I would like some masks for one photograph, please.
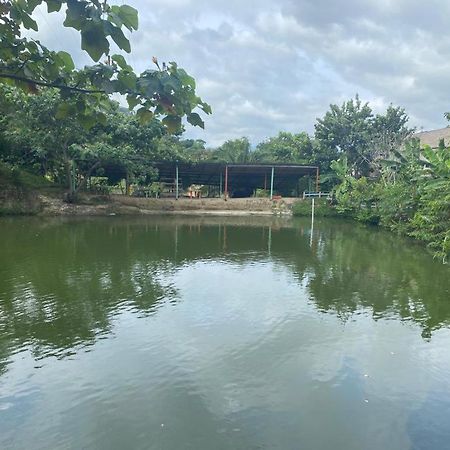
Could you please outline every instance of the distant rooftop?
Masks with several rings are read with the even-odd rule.
[[[421,146],[428,145],[432,148],[438,148],[440,140],[444,138],[445,145],[450,147],[450,126],[445,128],[428,131],[424,131],[414,134],[414,137],[420,139]]]

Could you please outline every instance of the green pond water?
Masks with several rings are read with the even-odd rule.
[[[312,234],[309,220],[261,218],[217,218],[171,217],[129,218],[109,217],[86,219],[0,219],[0,449],[214,449],[356,449],[450,449],[450,268],[434,260],[421,245],[379,230],[344,221],[316,220]]]

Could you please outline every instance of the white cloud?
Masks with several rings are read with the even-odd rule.
[[[414,125],[429,127],[445,126],[443,114],[449,108],[447,92],[450,75],[450,40],[447,36],[446,17],[450,17],[450,4],[442,0],[431,0],[425,5],[417,0],[345,0],[296,0],[262,0],[256,3],[231,0],[224,2],[216,0],[128,0],[140,13],[140,30],[130,35],[133,52],[128,59],[139,71],[149,67],[153,55],[164,61],[176,61],[198,80],[198,94],[213,106],[214,115],[206,118],[206,130],[187,128],[187,136],[205,139],[210,145],[217,145],[226,139],[246,135],[255,143],[282,130],[312,132],[316,117],[324,115],[330,103],[346,100],[358,92],[363,100],[369,100],[377,112],[392,102],[406,108]],[[67,49],[74,53],[80,66],[89,60],[79,49],[79,36],[72,30],[61,31],[61,14],[46,15],[45,10],[39,10],[40,38],[50,47]]]

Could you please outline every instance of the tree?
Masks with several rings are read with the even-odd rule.
[[[159,121],[154,120],[142,125],[134,115],[120,111],[116,103],[110,101],[105,124],[100,123],[87,130],[77,122],[64,118],[56,119],[56,114],[61,101],[60,91],[53,89],[48,89],[39,96],[27,95],[13,88],[3,87],[1,105],[7,106],[0,115],[1,134],[5,144],[2,156],[4,160],[28,168],[38,165],[40,174],[49,176],[54,180],[66,185],[69,190],[67,198],[72,201],[83,188],[91,175],[106,171],[111,178],[117,177],[129,180],[141,179],[154,172],[151,162],[159,158],[157,141],[166,131]]]
[[[112,54],[111,47],[114,43],[120,50],[130,53],[130,44],[123,31],[127,29],[132,32],[138,30],[138,12],[128,5],[109,5],[106,0],[0,0],[0,82],[16,86],[30,93],[38,93],[41,87],[50,87],[60,90],[62,98],[72,100],[69,104],[62,101],[57,110],[57,119],[69,118],[78,120],[87,128],[105,122],[105,111],[109,109],[108,96],[114,93],[126,96],[129,108],[135,111],[142,122],[149,121],[153,116],[162,117],[162,123],[171,133],[181,130],[183,116],[194,126],[204,126],[203,120],[194,109],[198,108],[208,115],[212,109],[195,94],[195,80],[173,62],[160,65],[157,59],[153,58],[157,70],[147,70],[138,76],[122,54]],[[33,16],[36,6],[46,3],[48,14],[66,8],[64,25],[80,32],[82,49],[86,51],[96,64],[77,71],[71,56],[66,52],[53,52],[36,40],[22,37],[22,28],[38,31],[38,26]]]
[[[252,156],[249,139],[245,137],[240,138],[232,140],[228,140],[214,151],[213,150],[212,157],[213,160],[228,163],[247,163],[252,161]]]
[[[53,178],[62,182],[64,179],[69,190],[68,199],[73,200],[89,176],[100,164],[100,155],[108,151],[108,146],[104,141],[104,132],[97,127],[86,130],[78,121],[73,121],[68,118],[58,118],[57,112],[61,102],[60,93],[56,90],[49,89],[38,96],[20,95],[15,98],[18,110],[10,121],[10,130],[6,135],[18,148],[24,140],[31,148],[36,159],[41,163],[42,171],[47,174],[51,174]],[[77,174],[79,170],[75,167],[76,161],[82,163],[80,167],[87,166],[85,175],[77,185]],[[68,98],[63,104],[70,105],[70,100]],[[110,101],[110,111],[115,107]]]
[[[254,155],[254,159],[259,162],[288,163],[306,164],[311,163],[313,146],[310,138],[306,132],[295,134],[287,132],[281,132],[276,136],[264,141],[257,145]]]
[[[356,98],[343,103],[341,107],[331,104],[330,109],[322,119],[318,119],[315,129],[316,144],[315,149],[315,157],[325,171],[330,167],[331,161],[345,155],[355,176],[379,176],[381,167],[380,162],[391,157],[393,152],[400,148],[412,135],[415,130],[407,126],[409,118],[404,109],[390,105],[387,109],[385,114],[378,114],[374,116],[368,103],[363,104],[357,95]]]
[[[318,143],[316,150],[316,154],[328,167],[332,160],[337,160],[342,154],[346,155],[350,166],[354,166],[355,170],[360,174],[366,173],[368,170],[367,147],[371,137],[371,126],[373,117],[371,109],[367,103],[363,104],[357,94],[356,98],[343,103],[341,107],[331,104],[329,110],[322,119],[318,119],[315,128],[315,136]]]
[[[373,118],[370,141],[368,142],[367,157],[372,164],[372,171],[378,174],[381,168],[380,162],[389,158],[403,146],[405,142],[411,138],[415,130],[407,125],[409,118],[404,109],[400,107],[395,107],[391,104],[387,109],[385,114],[378,114]]]

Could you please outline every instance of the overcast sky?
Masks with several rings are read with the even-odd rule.
[[[281,130],[313,132],[316,118],[324,115],[330,103],[340,103],[358,93],[378,112],[391,103],[405,107],[411,118],[411,124],[424,129],[440,128],[447,125],[442,113],[450,110],[450,35],[449,30],[450,2],[445,0],[259,0],[125,0],[139,11],[140,23],[139,30],[131,35],[132,53],[127,59],[139,71],[152,66],[151,57],[156,56],[162,61],[175,61],[197,79],[197,93],[213,107],[213,115],[206,118],[206,131],[188,126],[186,136],[203,139],[210,145],[218,145],[227,139],[246,136],[255,144]],[[75,30],[60,30],[61,17],[56,14],[49,16],[41,11],[36,14],[40,25],[39,38],[51,48],[70,50],[79,65],[89,63],[88,57],[79,50],[80,38]],[[121,0],[109,3],[123,4]]]

